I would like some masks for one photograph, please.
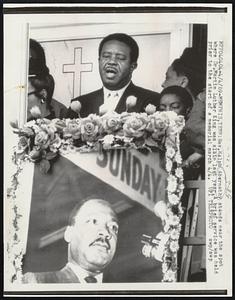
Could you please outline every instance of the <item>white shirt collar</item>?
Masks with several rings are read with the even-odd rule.
[[[78,278],[81,283],[88,283],[85,281],[85,277],[86,277],[92,274],[90,274],[85,270],[78,265],[71,262],[69,262],[68,261],[67,266],[69,266]],[[96,275],[94,276],[95,275],[91,275],[96,278],[97,282],[98,283],[102,283],[103,277],[103,273],[100,273]]]
[[[104,85],[103,87],[104,93],[104,104],[107,100],[108,102],[108,96],[110,93],[113,94],[118,94],[118,98],[117,96],[118,101],[119,101],[126,89],[129,85],[131,81],[129,81],[127,85],[125,85],[122,89],[118,90],[111,90],[107,89]]]

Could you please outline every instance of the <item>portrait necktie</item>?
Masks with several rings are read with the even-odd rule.
[[[88,276],[84,278],[87,283],[97,283],[97,279],[93,276]]]

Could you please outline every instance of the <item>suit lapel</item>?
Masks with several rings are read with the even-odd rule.
[[[99,113],[99,108],[104,102],[104,95],[103,88],[101,88],[101,89],[97,91],[97,94],[93,102],[94,111],[95,113]]]
[[[79,279],[78,278],[71,268],[67,265],[60,271],[63,279],[61,279],[65,282],[78,283],[80,283]]]
[[[126,99],[130,96],[132,95],[135,96],[134,93],[133,87],[134,87],[133,83],[131,82],[124,92],[117,105],[115,110],[118,114],[119,113],[126,111]]]

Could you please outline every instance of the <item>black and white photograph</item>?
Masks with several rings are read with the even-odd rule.
[[[232,125],[231,106],[232,100],[231,85],[232,31],[231,4],[204,5],[185,5],[91,5],[8,5],[4,7],[4,240],[4,291],[6,295],[90,295],[128,294],[177,295],[232,295],[232,250],[231,131]]]

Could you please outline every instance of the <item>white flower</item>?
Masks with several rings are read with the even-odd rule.
[[[176,272],[171,271],[173,270],[168,270],[164,275],[164,281],[175,282],[176,280]]]
[[[175,151],[173,147],[167,147],[166,154],[167,157],[172,158],[174,157],[175,153]]]
[[[169,224],[174,226],[179,224],[180,220],[178,216],[176,215],[171,215],[173,216],[169,216],[168,223],[169,221]]]
[[[137,99],[135,96],[129,96],[126,100],[126,110],[127,110],[135,106],[136,105]]]
[[[166,160],[166,165],[165,165],[167,173],[168,172],[170,172],[172,168],[173,163],[171,163],[173,162],[169,159]]]
[[[79,113],[81,109],[81,105],[80,101],[79,101],[76,100],[72,102],[70,107],[72,107],[70,108],[78,114]]]
[[[171,119],[170,124],[170,125],[174,130],[175,132],[180,133],[183,129],[185,125],[185,120],[183,116],[179,115],[176,115],[178,116],[174,119]]]
[[[102,140],[103,142],[103,148],[106,149],[110,149],[112,144],[113,144],[114,140],[114,136],[112,134],[108,134],[110,135],[106,135]]]
[[[30,128],[34,126],[36,126],[36,121],[34,120],[30,120],[32,121],[28,121],[24,126],[26,127],[30,127]]]
[[[180,230],[176,229],[173,229],[170,233],[170,235],[171,239],[176,240],[178,240],[180,235]]]
[[[168,195],[168,199],[171,204],[174,205],[178,204],[180,200],[178,196],[175,194],[173,194],[169,193]]]
[[[20,269],[21,271],[22,267],[22,252],[21,255],[18,256],[17,254],[17,258],[15,260],[15,265],[16,269]]]
[[[151,114],[155,113],[156,111],[156,106],[151,104],[148,104],[145,109],[146,113],[150,115]]]
[[[183,178],[183,172],[182,168],[177,168],[175,171],[175,175],[179,178]]]
[[[168,119],[169,117],[170,122],[174,121],[174,120],[178,119],[178,116],[176,112],[172,111],[168,111],[163,113],[167,114]]]
[[[14,243],[12,246],[12,253],[14,253],[16,255],[21,255],[19,254],[23,253],[22,244],[21,245],[18,241],[18,243]]]
[[[55,139],[51,142],[50,147],[49,145],[51,151],[53,152],[57,152],[57,151],[60,147],[62,142],[58,134],[56,132],[55,137]]]
[[[177,241],[172,241],[170,244],[170,250],[173,252],[177,252],[179,248],[179,245]]]
[[[167,189],[168,191],[173,193],[174,192],[176,191],[177,187],[177,178],[173,175],[169,175],[167,181],[168,179],[168,184]]]
[[[35,118],[40,118],[41,116],[41,112],[38,106],[33,106],[30,110],[31,115]]]

